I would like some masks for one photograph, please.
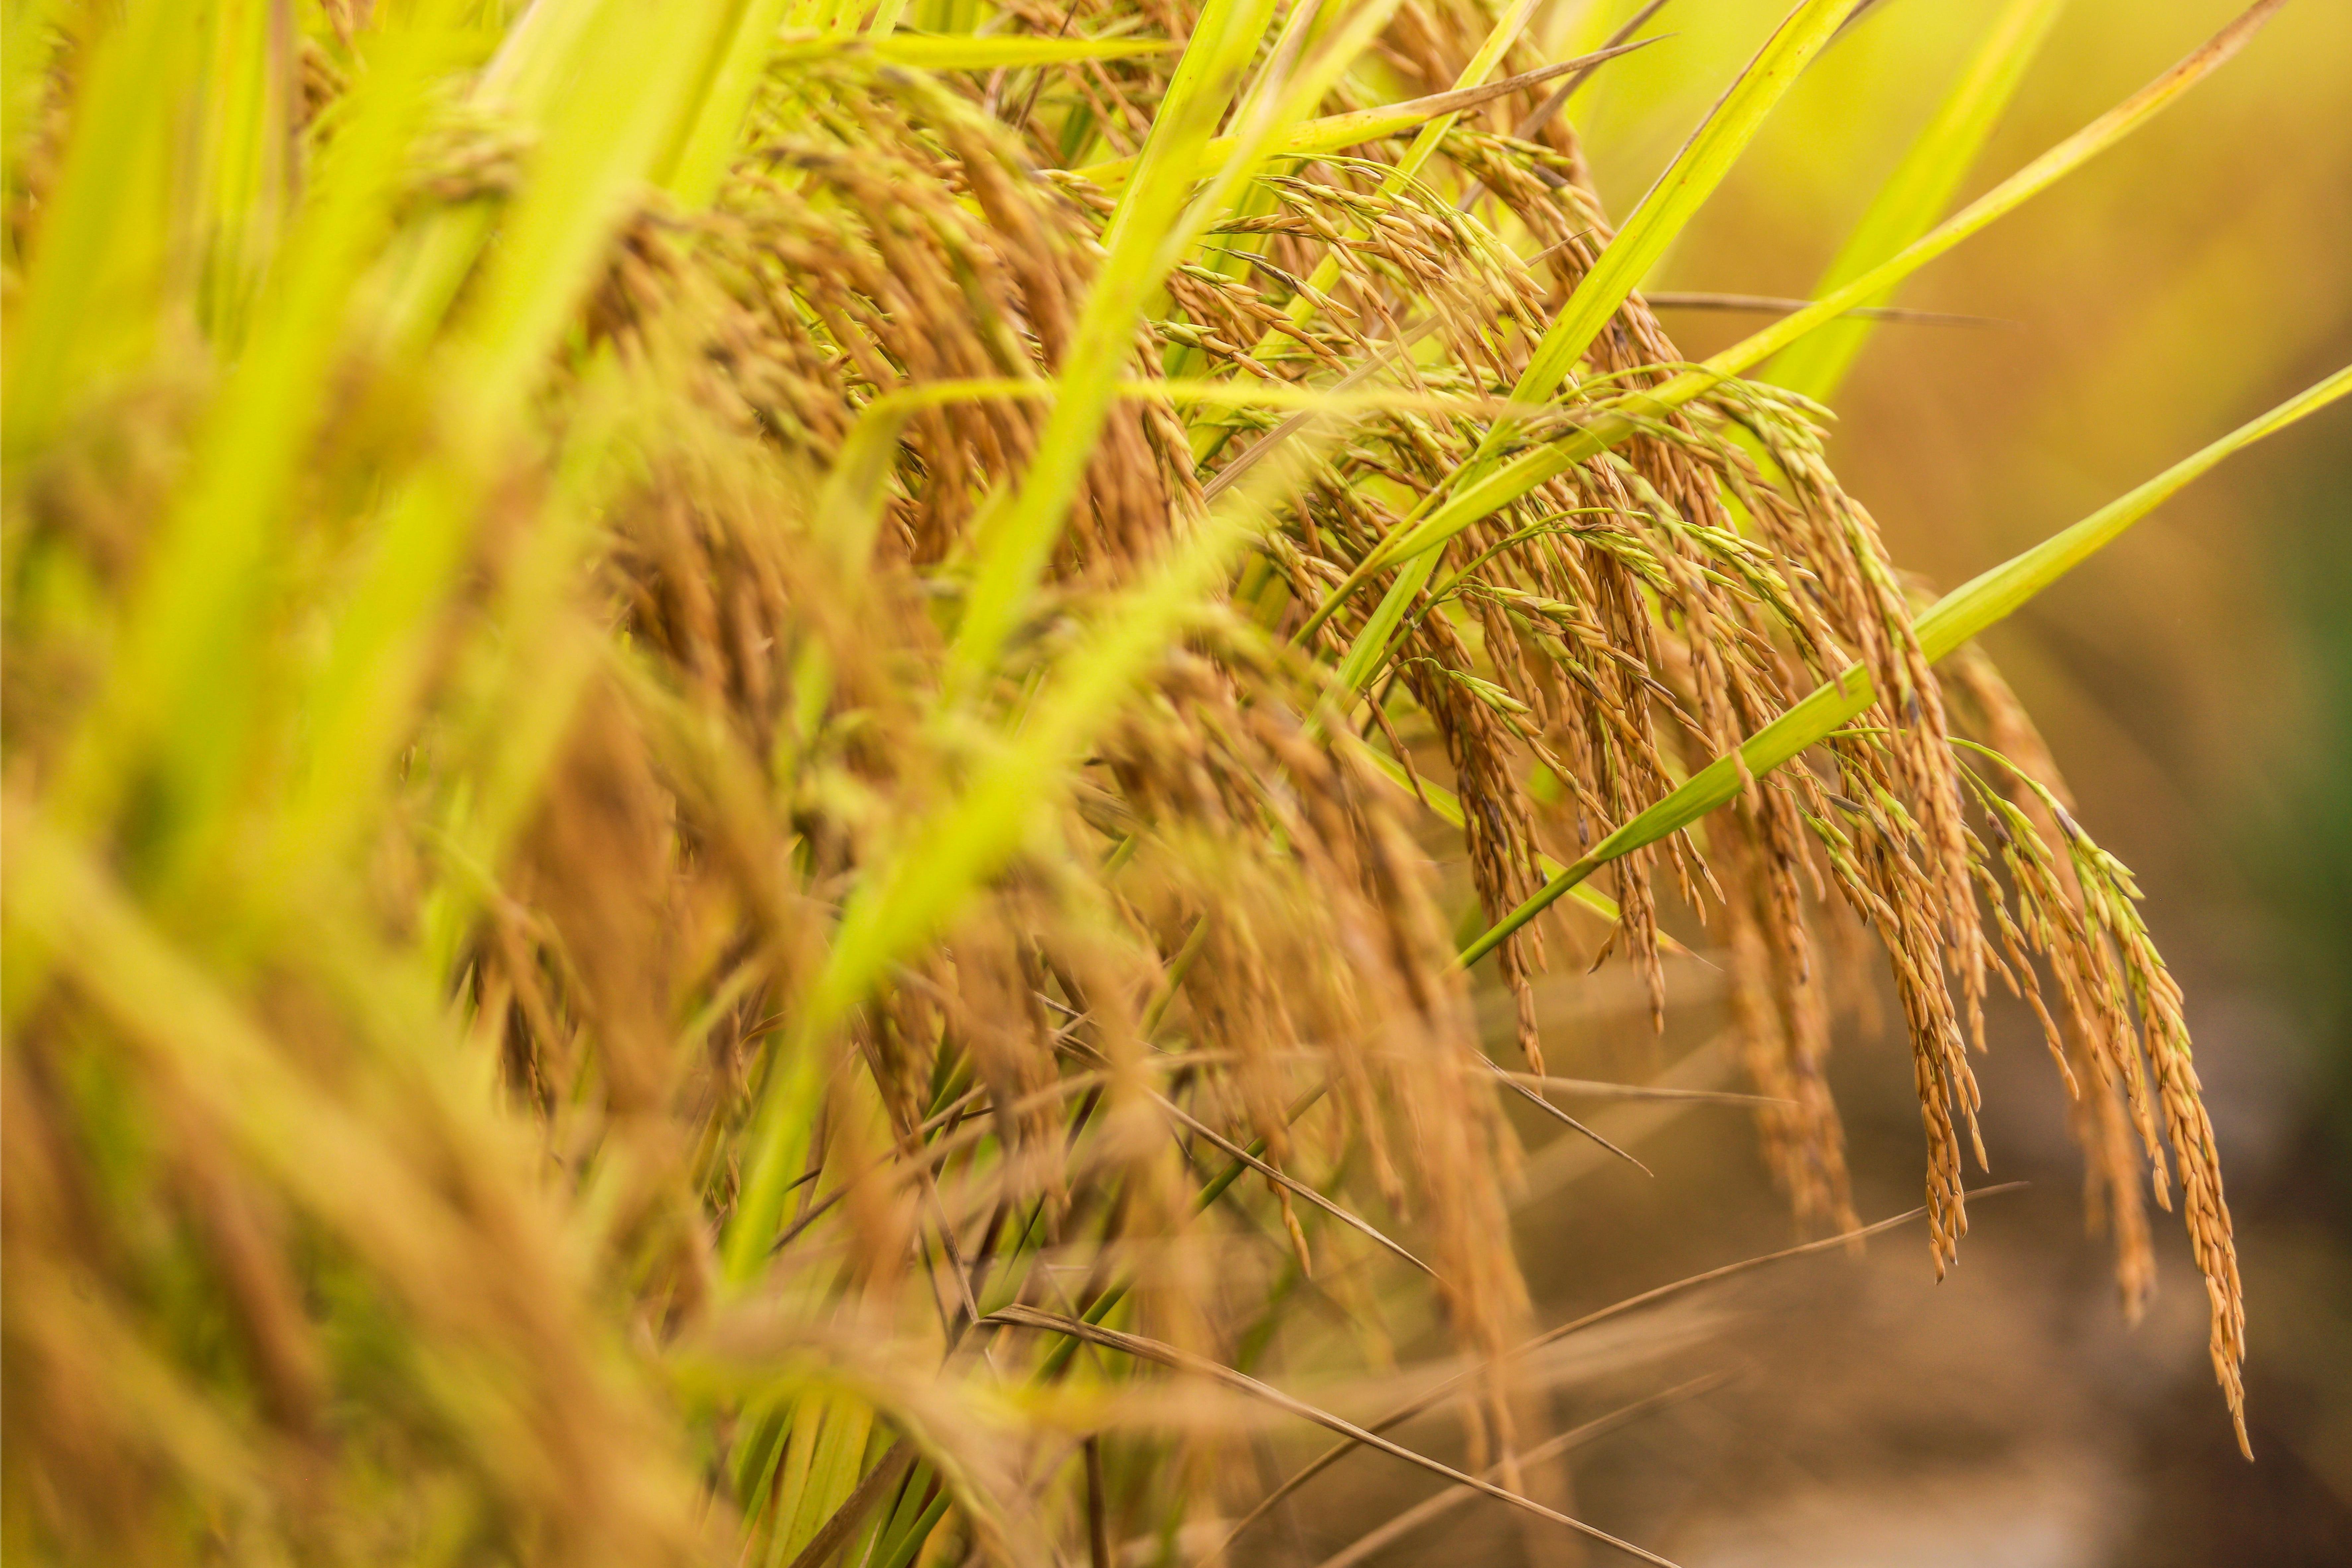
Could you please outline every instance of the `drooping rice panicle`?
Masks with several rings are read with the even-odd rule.
[[[1928,615],[1824,453],[1819,405],[1743,374],[2111,146],[2245,43],[2277,1],[1932,231],[2050,6],[2015,5],[1872,237],[1811,305],[1703,366],[1690,366],[1640,290],[1789,89],[1862,6],[1803,0],[1724,93],[1653,195],[1614,222],[1591,181],[1569,98],[1631,43],[1545,59],[1542,5],[1477,0],[969,0],[224,5],[126,5],[12,12],[5,68],[2,919],[7,1543],[53,1558],[845,1563],[1108,1561],[1175,1542],[1257,1494],[1229,1437],[1269,1408],[1401,1452],[1282,1383],[1374,1370],[1434,1327],[1468,1369],[1444,1383],[1469,1448],[1452,1482],[1654,1562],[1546,1500],[1541,1415],[1510,1369],[1536,1336],[1509,1213],[1523,1153],[1507,1107],[1590,1091],[1537,1002],[1548,966],[1615,956],[1663,1024],[1674,909],[1707,922],[1754,1095],[1680,1094],[1748,1108],[1801,1226],[1861,1237],[1826,1065],[1858,914],[1891,962],[1925,1125],[1936,1267],[1960,1244],[1988,980],[2029,995],[2049,1034],[2132,1309],[2154,1279],[2139,1173],[2174,1170],[2212,1310],[2212,1359],[2242,1438],[2243,1308],[2221,1178],[2180,1006],[2126,872],[2087,837],[2030,722],[1951,616],[2003,614],[2215,460],[2341,394],[2340,375]],[[1488,1056],[1466,934],[1510,999],[1517,1061]],[[1578,928],[1535,915],[1604,864]]]

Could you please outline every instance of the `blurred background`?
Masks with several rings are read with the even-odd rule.
[[[1904,1563],[2041,1567],[2352,1563],[2352,415],[2339,405],[2206,478],[1988,639],[1990,650],[2042,724],[2097,837],[2139,872],[2148,920],[2184,986],[2244,1258],[2252,1466],[2239,1458],[2205,1355],[2205,1304],[2178,1217],[2155,1214],[2160,1295],[2136,1329],[2122,1321],[2104,1240],[2084,1236],[2079,1163],[2040,1036],[2021,1008],[1996,1011],[1983,1077],[1990,1176],[2032,1185],[1975,1205],[1958,1271],[1937,1285],[1917,1229],[1759,1273],[1710,1293],[1696,1325],[1665,1321],[1627,1342],[1630,1365],[1555,1392],[1554,1430],[1716,1368],[1735,1380],[1576,1450],[1570,1475],[1584,1516],[1695,1568]],[[1900,303],[2000,319],[2001,327],[1882,326],[1844,389],[1832,458],[1905,564],[1946,589],[2029,545],[2352,358],[2352,5],[2298,0],[2234,60],[2140,134],[1914,279]],[[1653,285],[1803,297],[1991,20],[1998,0],[1887,0],[1815,66]],[[1625,1110],[1600,1121],[1637,1142],[1654,1181],[1608,1161],[1539,1155],[1521,1238],[1546,1323],[1794,1238],[1737,1111]],[[1609,209],[1622,216],[1783,11],[1779,0],[1675,0],[1649,29],[1676,36],[1599,74],[1576,115]],[[2073,0],[1962,194],[1981,191],[2158,73],[2242,8],[2232,0]],[[1901,1040],[1848,1030],[1835,1068],[1865,1219],[1919,1203],[1922,1136]],[[1679,969],[1668,1036],[1566,984],[1545,1027],[1556,1070],[1641,1079],[1675,1070],[1722,1026],[1704,968]],[[1575,1561],[1577,1552],[1478,1507],[1391,1548],[1388,1561]],[[1311,1563],[1367,1528],[1360,1493],[1304,1493],[1293,1542]],[[1676,310],[1666,324],[1694,357],[1754,330],[1759,318]],[[1421,1483],[1383,1472],[1378,1515],[1392,1514]]]

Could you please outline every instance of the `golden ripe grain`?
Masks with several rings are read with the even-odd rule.
[[[1940,1273],[1962,1242],[1989,976],[2032,994],[2137,1308],[2154,1275],[2138,1180],[2177,1166],[2224,1390],[2242,1436],[2243,1306],[2220,1168],[2179,1005],[2126,871],[2075,824],[2048,752],[1980,653],[1938,660],[1874,519],[1828,466],[1818,405],[1762,381],[1701,379],[1633,286],[1853,3],[1800,4],[1620,239],[1562,107],[1603,56],[1554,87],[1523,5],[1248,0],[602,5],[168,5],[12,16],[6,83],[5,1171],[8,1546],[62,1560],[853,1563],[1139,1559],[1269,1489],[1232,1458],[1235,1393],[1647,1561],[1664,1561],[1528,1494],[1535,1464],[1582,1438],[1538,1431],[1512,1368],[1534,1331],[1509,1215],[1526,1101],[1581,1139],[1535,990],[1549,969],[1618,962],[1664,1026],[1669,918],[1706,921],[1754,1093],[1747,1104],[1801,1226],[1862,1237],[1826,1062],[1857,928],[1891,963],[1926,1133],[1930,1252]],[[1290,1371],[1389,1370],[1433,1342],[1467,1358],[1445,1386],[1468,1456],[1450,1466],[1274,1384]],[[1514,915],[1723,764],[1738,773],[1713,811],[1615,850],[1608,931]],[[1493,952],[1521,1061],[1487,1055],[1465,956]],[[1431,541],[1412,531],[1512,463],[1570,454]],[[1765,763],[1743,751],[1826,684],[1852,709]],[[1163,1377],[1225,1420],[1154,1425],[1125,1385]],[[1378,135],[1298,150],[1316,124],[1394,101]],[[2164,86],[2177,91],[2242,43],[2267,3]],[[1391,780],[1450,783],[1444,821]]]

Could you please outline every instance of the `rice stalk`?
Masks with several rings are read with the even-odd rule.
[[[2132,131],[2246,42],[2273,0],[2127,103],[1930,231],[2053,7],[2017,5],[1822,298],[1701,366],[1685,362],[1639,289],[1797,77],[1862,7],[1800,4],[1622,227],[1593,194],[1564,95],[1633,43],[1538,58],[1531,5],[1448,0],[781,3],[247,5],[12,8],[5,57],[0,973],[6,1378],[0,1539],[44,1560],[904,1563],[1210,1552],[1276,1502],[1228,1439],[1255,1421],[1310,1422],[1623,1554],[1664,1561],[1545,1500],[1529,1472],[1580,1437],[1536,1432],[1513,1366],[1594,1318],[1538,1335],[1510,1239],[1520,1102],[1616,1153],[1551,1097],[1606,1094],[1751,1110],[1811,1253],[1860,1238],[1825,1063],[1836,999],[1821,956],[1857,916],[1879,934],[1912,1041],[1939,1269],[1959,1245],[1989,982],[2028,995],[2045,1028],[2134,1307],[2155,1268],[2138,1184],[2181,1202],[2213,1308],[2212,1361],[2242,1436],[2243,1310],[2219,1164],[2179,1007],[2128,873],[2089,837],[2031,723],[1970,640],[2224,457],[2352,388],[2342,373],[1926,611],[1825,458],[1818,404],[1744,374],[1807,341]],[[1673,904],[1715,923],[1748,1091],[1575,1077],[1532,1002],[1551,955],[1624,963],[1661,1019]],[[1294,1391],[1393,1363],[1417,1321],[1460,1355],[1425,1399],[1462,1422],[1465,1458],[1444,1464]],[[1522,1060],[1487,1053],[1472,963],[1498,951]]]

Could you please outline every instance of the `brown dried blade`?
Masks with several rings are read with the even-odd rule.
[[[1589,64],[1570,77],[1515,127],[1514,135],[1518,141],[1530,141],[1563,109],[1568,101],[1588,79],[1592,67]],[[1667,0],[1653,0],[1620,27],[1605,41],[1601,58],[1621,50],[1620,46],[1637,47],[1659,39],[1648,39],[1630,46],[1627,41],[1667,4]],[[1484,192],[1484,185],[1474,180],[1457,201],[1457,210],[1468,212]]]
[[[1677,1568],[1671,1561],[1494,1483],[1460,1471],[1215,1362],[1160,1342],[1027,1307],[1012,1304],[982,1321],[983,1326],[1013,1326],[1050,1331],[1206,1378],[1348,1437],[1353,1443],[1371,1447],[1501,1501],[1569,1528],[1660,1568]]]
[[[1230,1156],[1337,1219],[1432,1278],[1438,1278],[1434,1270],[1407,1249],[1358,1216],[1324,1196],[1311,1186],[1291,1177],[1189,1114],[1167,1097],[1153,1091],[1150,1098],[1171,1115]]]
[[[1731,1373],[1716,1372],[1628,1404],[1559,1435],[1517,1458],[1522,1468],[1538,1465],[1607,1435],[1644,1415],[1720,1387],[1731,1380]],[[1476,1494],[1458,1485],[1440,1492],[1380,1525],[1319,1563],[1317,1568],[1350,1568],[1408,1533],[1456,1510]],[[1499,1472],[1500,1465],[1489,1467],[1488,1475]]]
[[[1785,315],[1811,308],[1814,301],[1801,299],[1741,293],[1699,290],[1666,290],[1643,293],[1643,300],[1653,310],[1674,309],[1763,313]],[[2020,323],[1997,318],[1888,306],[1863,306],[1847,312],[1853,316],[1900,323],[1948,326],[1981,326],[2016,328]]]
[[[912,1466],[915,1456],[912,1447],[903,1438],[895,1442],[834,1514],[826,1520],[790,1564],[790,1568],[816,1568],[842,1546],[880,1497],[896,1486]]]
[[[1240,479],[1280,445],[1319,416],[1315,410],[1304,410],[1286,417],[1202,484],[1202,500],[1212,500]],[[1375,354],[1330,387],[1334,393],[1351,390],[1396,363],[1400,357],[1441,323],[1440,316],[1433,314],[1403,328]]]
[[[1536,1105],[1556,1120],[1648,1175],[1655,1175],[1643,1163],[1579,1120],[1552,1103],[1536,1089],[1519,1080],[1519,1075],[1514,1075],[1482,1055],[1479,1059],[1510,1089]]]
[[[1748,1107],[1789,1105],[1793,1102],[1771,1096],[1733,1091],[1616,1082],[1522,1073],[1507,1073],[1503,1076],[1514,1082],[1552,1092],[1587,1095],[1598,1098],[1622,1100],[1685,1101]]]
[[[1520,1356],[1603,1321],[1688,1290],[1770,1264],[1850,1245],[1922,1217],[1927,1211],[1924,1205],[1866,1226],[1728,1264],[1630,1297],[1535,1337],[1507,1353]],[[1204,1568],[1227,1553],[1237,1538],[1283,1500],[1353,1450],[1354,1442],[1335,1446],[1285,1481],[1233,1526],[1224,1542],[1193,1566]],[[1386,1415],[1372,1425],[1375,1431],[1386,1430],[1434,1406],[1458,1389],[1470,1374],[1456,1375]],[[1969,1196],[1980,1198],[2021,1188],[2028,1184],[2012,1183],[1978,1190]]]
[[[1666,1],[1654,0],[1652,6],[1598,50],[1481,86],[1457,89],[1393,104],[1375,111],[1383,114],[1416,113],[1428,120],[1459,112],[1544,83],[1571,72],[1575,73],[1555,96],[1569,96],[1600,64],[1649,47],[1671,35],[1629,42],[1623,40]]]

